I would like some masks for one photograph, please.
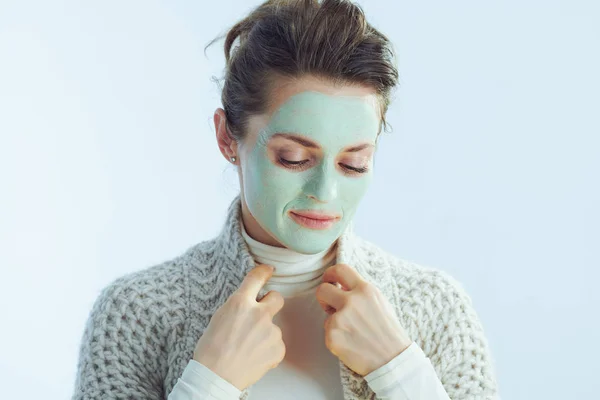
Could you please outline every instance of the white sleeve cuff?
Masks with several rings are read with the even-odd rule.
[[[364,378],[368,383],[370,388],[374,391],[379,399],[408,400],[449,400],[448,394],[443,387],[429,359],[419,346],[414,341],[405,350],[389,362],[376,370],[366,375]]]
[[[368,383],[372,390],[376,392],[398,381],[401,376],[399,374],[408,372],[416,366],[423,362],[426,358],[426,356],[419,346],[413,341],[404,351],[387,363],[365,376],[364,378]]]
[[[191,359],[182,374],[170,395],[167,400],[238,400],[242,391],[207,367],[195,360]]]

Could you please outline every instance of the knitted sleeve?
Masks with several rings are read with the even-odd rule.
[[[452,400],[495,400],[499,398],[494,365],[482,325],[474,308],[471,300],[458,281],[442,271],[433,271],[427,286],[431,297],[425,302],[430,310],[431,314],[430,326],[427,330],[432,336],[424,339],[424,352],[429,356],[445,389]]]
[[[73,400],[143,399],[154,400],[164,399],[159,361],[163,357],[161,345],[157,335],[156,318],[149,313],[146,299],[144,293],[136,288],[129,286],[124,279],[118,279],[103,289],[94,304],[87,320],[80,346]]]

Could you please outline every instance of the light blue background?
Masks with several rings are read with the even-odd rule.
[[[392,39],[399,55],[400,87],[387,117],[395,131],[382,139],[374,182],[356,217],[356,231],[402,258],[446,270],[462,282],[483,322],[495,360],[503,399],[596,399],[600,331],[598,323],[600,248],[599,178],[600,164],[600,7],[596,1],[465,1],[405,2],[368,0],[362,3],[370,21]],[[257,1],[156,1],[38,2],[0,0],[0,239],[1,291],[0,376],[3,398],[64,399],[72,393],[79,344],[87,315],[101,288],[116,277],[174,257],[198,241],[212,237],[220,229],[229,200],[237,193],[236,174],[218,152],[211,115],[220,104],[218,85],[210,77],[222,77],[224,62],[221,40],[203,54],[204,45],[246,14]]]

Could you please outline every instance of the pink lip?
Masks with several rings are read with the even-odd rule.
[[[290,217],[297,223],[305,227],[312,229],[316,229],[320,230],[327,229],[335,224],[341,218],[339,215],[335,215],[319,212],[307,210],[295,210],[289,212]]]

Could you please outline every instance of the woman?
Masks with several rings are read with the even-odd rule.
[[[498,399],[492,360],[482,328],[468,296],[454,279],[442,272],[396,258],[352,233],[351,220],[373,174],[373,155],[398,74],[388,39],[367,23],[360,7],[342,0],[318,1],[267,1],[227,32],[225,47],[227,73],[222,95],[223,109],[216,110],[214,120],[219,150],[238,169],[241,193],[231,204],[220,236],[198,244],[174,259],[115,280],[103,290],[93,307],[82,340],[74,399],[269,399],[273,398],[330,399]],[[240,38],[240,44],[230,55],[234,41]]]

